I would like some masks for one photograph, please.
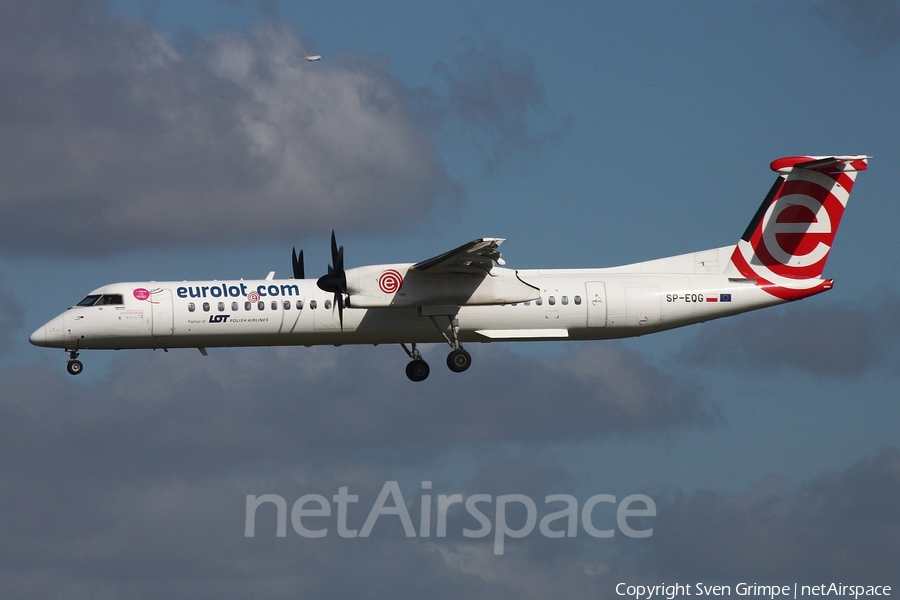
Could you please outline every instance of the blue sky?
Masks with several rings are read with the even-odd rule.
[[[352,596],[545,597],[545,592],[613,597],[616,582],[707,581],[809,582],[826,576],[868,584],[899,583],[889,560],[900,551],[900,459],[898,385],[897,201],[900,6],[897,2],[687,3],[391,2],[92,1],[13,1],[0,8],[0,358],[3,487],[2,591],[11,597],[143,597]],[[406,358],[398,347],[263,350],[84,353],[86,372],[75,379],[64,373],[64,354],[28,346],[28,333],[94,288],[113,281],[256,277],[290,270],[290,247],[304,248],[308,275],[326,270],[330,229],[336,229],[349,265],[422,260],[479,236],[505,237],[504,258],[512,268],[609,266],[735,243],[774,179],[768,162],[784,155],[829,153],[874,155],[857,182],[825,274],[836,281],[834,290],[800,303],[626,342],[476,347],[474,367],[462,377],[435,369],[426,385],[412,386],[401,373]],[[393,478],[416,500],[423,479],[442,493],[651,495],[658,505],[654,536],[647,540],[546,540],[537,535],[508,542],[511,552],[496,558],[470,539],[406,540],[387,527],[369,540],[242,537],[246,494],[330,495],[347,485],[371,500]],[[302,61],[303,51],[324,56],[320,64]]]

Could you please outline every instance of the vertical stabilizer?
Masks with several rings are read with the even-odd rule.
[[[832,280],[822,280],[821,276],[837,230],[858,172],[867,169],[868,155],[819,157],[804,156],[782,158],[771,162],[771,168],[779,174],[775,183],[735,248],[726,272],[728,276],[755,280],[766,292],[785,300],[795,300],[831,289]]]

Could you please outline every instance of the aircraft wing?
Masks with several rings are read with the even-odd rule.
[[[440,255],[415,264],[411,267],[409,271],[439,275],[444,274],[477,274],[485,277],[496,264],[504,265],[497,247],[506,240],[499,238],[479,238]]]

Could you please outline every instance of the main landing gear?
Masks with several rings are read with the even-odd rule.
[[[459,325],[456,316],[450,317],[450,327],[452,338],[448,337],[444,331],[438,324],[434,316],[429,316],[432,322],[448,343],[452,349],[446,360],[448,368],[453,372],[460,373],[467,370],[471,365],[471,356],[461,345],[458,338]],[[406,368],[407,377],[414,382],[422,381],[427,378],[430,372],[430,367],[422,358],[420,351],[416,348],[416,343],[411,343],[411,350],[405,343],[400,345],[411,359]]]
[[[430,373],[430,368],[427,362],[422,359],[420,351],[417,348],[415,343],[411,343],[412,349],[408,349],[405,343],[401,345],[411,359],[406,368],[406,374],[409,379],[414,382],[422,381],[427,378]]]
[[[76,375],[80,374],[83,370],[83,365],[81,361],[77,360],[79,354],[77,350],[69,350],[69,359],[67,363],[67,369],[68,373],[72,375]]]
[[[447,364],[449,369],[454,372],[459,373],[468,369],[471,364],[471,356],[467,351],[461,348],[451,350],[447,357]]]
[[[430,373],[430,368],[427,362],[421,358],[421,354],[415,343],[411,343],[412,349],[408,348],[406,344],[400,344],[411,359],[406,368],[406,374],[409,379],[414,382],[419,382],[425,380]],[[449,369],[454,372],[459,373],[468,369],[471,364],[471,355],[464,349],[460,347],[451,351],[447,357],[447,364]]]

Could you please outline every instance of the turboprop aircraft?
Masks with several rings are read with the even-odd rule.
[[[114,283],[94,290],[75,305],[36,330],[29,338],[33,345],[66,349],[69,374],[82,373],[79,352],[90,349],[147,349],[198,348],[205,356],[209,347],[297,345],[400,344],[410,359],[405,372],[411,381],[424,381],[431,371],[417,345],[425,343],[447,343],[451,349],[446,362],[454,373],[468,370],[472,360],[462,343],[509,341],[594,340],[639,336],[797,300],[831,289],[833,280],[820,278],[858,171],[866,170],[869,156],[789,156],[770,163],[778,178],[737,244],[611,268],[522,270],[505,268],[498,249],[504,239],[480,238],[422,262],[344,267],[344,249],[331,237],[332,261],[326,274],[317,279],[305,279],[302,252],[292,254],[293,279],[248,280]]]

